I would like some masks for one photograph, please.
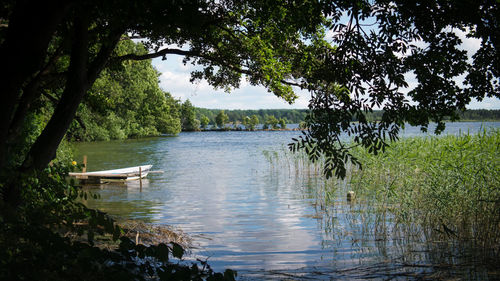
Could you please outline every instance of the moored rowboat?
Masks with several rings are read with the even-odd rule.
[[[100,182],[105,181],[105,182],[116,181],[124,181],[137,180],[146,177],[150,171],[152,165],[145,165],[141,166],[138,166],[118,169],[108,170],[89,172],[72,172],[68,175],[81,180],[91,180],[96,182]]]

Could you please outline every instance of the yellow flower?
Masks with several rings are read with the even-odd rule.
[[[77,165],[77,162],[76,161],[72,161],[72,165],[75,165],[73,166]]]

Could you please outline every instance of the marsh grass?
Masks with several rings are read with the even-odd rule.
[[[360,148],[355,152],[365,165],[362,170],[351,175],[351,188],[365,198],[377,202],[380,213],[391,212],[394,216],[396,224],[419,226],[412,229],[421,231],[425,236],[458,241],[471,241],[476,247],[497,248],[500,243],[500,130],[489,130],[475,135],[465,134],[455,136],[407,138],[393,143],[386,153],[373,156]]]
[[[324,229],[335,235],[355,235],[354,241],[368,236],[383,244],[390,239],[399,247],[407,248],[407,252],[412,252],[416,242],[425,244],[433,255],[443,254],[442,245],[447,245],[448,256],[453,257],[461,254],[454,252],[467,248],[476,250],[481,249],[492,252],[495,256],[499,256],[500,233],[500,130],[492,129],[483,131],[475,135],[467,134],[431,137],[418,137],[406,138],[392,143],[385,153],[374,155],[360,148],[355,149],[354,154],[363,164],[363,169],[350,165],[346,179],[342,180],[324,178],[321,173],[322,169],[321,161],[312,164],[305,153],[290,153],[284,148],[278,152],[265,152],[274,175],[286,178],[294,184],[303,188],[309,198],[314,198],[313,205],[317,212],[323,214],[322,224]],[[350,189],[356,193],[356,200],[346,208],[346,193]],[[350,226],[340,225],[336,220],[340,213],[345,213]]]

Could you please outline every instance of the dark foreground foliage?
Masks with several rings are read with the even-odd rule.
[[[148,246],[136,243],[124,235],[123,231],[114,220],[104,213],[86,207],[77,201],[78,197],[96,196],[82,191],[65,181],[66,168],[52,166],[34,175],[20,178],[18,184],[23,186],[22,203],[16,209],[0,200],[0,280],[152,280],[234,280],[236,273],[230,269],[223,273],[215,273],[205,261],[187,263],[182,260],[185,250],[178,244],[174,242]],[[104,241],[114,245],[113,250],[98,247],[96,241]]]

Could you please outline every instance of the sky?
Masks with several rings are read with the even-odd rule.
[[[205,81],[198,82],[194,84],[190,82],[190,72],[195,69],[192,65],[182,63],[183,56],[169,55],[165,61],[160,58],[153,59],[153,66],[162,74],[159,78],[160,82],[160,87],[182,101],[189,99],[194,106],[203,108],[216,109],[306,109],[310,98],[309,92],[295,88],[294,90],[299,97],[292,105],[268,92],[264,86],[252,86],[243,78],[239,88],[227,93],[220,89],[214,89]],[[486,98],[481,102],[473,101],[466,107],[470,109],[500,109],[500,99],[496,98]],[[478,39],[465,38],[465,33],[457,31],[457,35],[462,39],[463,43],[461,47],[465,50],[467,50],[470,57],[479,48],[480,42]],[[409,85],[415,84],[414,78],[409,77]]]
[[[168,56],[165,62],[160,57],[153,60],[154,67],[161,73],[160,80],[160,87],[182,101],[189,99],[194,106],[198,107],[214,109],[295,109],[307,108],[310,97],[309,93],[304,91],[295,91],[300,97],[291,105],[284,100],[267,91],[265,87],[259,86],[259,87],[250,85],[244,78],[241,82],[239,89],[233,89],[229,94],[220,89],[215,89],[205,81],[198,82],[194,84],[190,82],[190,72],[195,68],[189,64],[184,66],[182,62],[183,56]]]

